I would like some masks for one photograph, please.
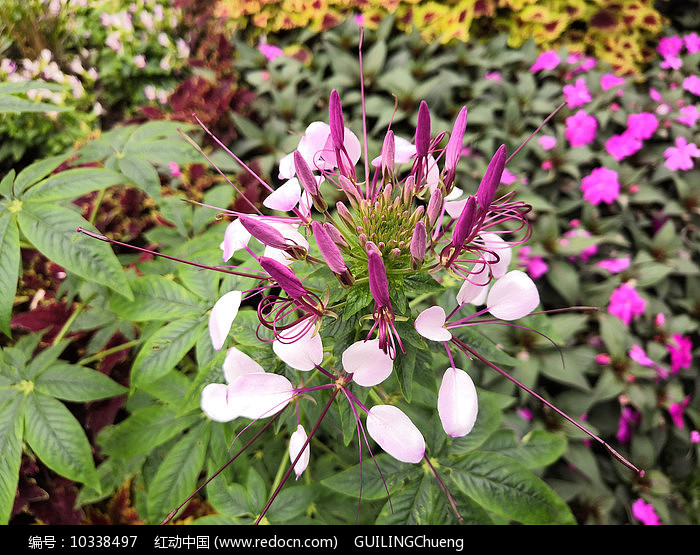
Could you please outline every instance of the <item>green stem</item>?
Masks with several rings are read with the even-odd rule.
[[[76,364],[81,365],[86,365],[93,362],[101,360],[106,357],[117,352],[133,347],[139,344],[140,340],[136,339],[127,342],[110,348],[99,352],[94,355],[79,360]]]
[[[77,317],[87,304],[94,296],[94,295],[83,302],[76,304],[75,309],[68,319],[66,321],[59,332],[54,339],[53,345],[60,343],[68,332],[71,326]]]
[[[106,189],[101,189],[99,192],[95,202],[95,205],[90,217],[89,221],[94,227],[97,217],[98,211],[102,201],[104,198],[106,193]]]

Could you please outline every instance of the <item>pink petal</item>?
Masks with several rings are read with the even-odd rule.
[[[225,261],[229,260],[236,251],[243,248],[248,245],[251,235],[243,226],[238,218],[230,223],[225,230],[224,239],[220,246],[223,252],[223,260]]]
[[[298,425],[297,430],[290,436],[289,449],[290,462],[294,462],[300,452],[302,447],[307,439],[307,435],[302,425]],[[296,480],[302,474],[309,464],[310,454],[310,445],[307,444],[301,456],[293,467],[296,475]]]
[[[223,363],[223,368],[226,381],[230,384],[237,378],[244,375],[252,373],[264,373],[265,371],[262,366],[246,354],[232,346],[227,352],[225,359]]]
[[[242,291],[232,291],[222,296],[215,304],[210,313],[208,326],[212,344],[216,350],[221,350],[240,306],[242,295]]]
[[[354,343],[343,352],[342,357],[343,370],[353,374],[353,381],[358,384],[365,387],[370,387],[378,384],[382,382],[391,374],[393,367],[393,362],[390,356],[381,350],[378,339],[362,341]]]
[[[228,385],[228,404],[234,407],[238,416],[255,420],[273,415],[283,409],[295,395],[294,388],[288,379],[278,374],[268,373],[252,373],[240,377]]]
[[[273,350],[278,357],[289,366],[297,370],[306,371],[314,369],[316,365],[321,363],[323,359],[323,348],[320,334],[316,333],[314,326],[308,324],[308,322],[304,321],[287,330],[283,334],[282,341],[278,340],[273,341]],[[302,333],[304,326],[308,326],[308,330]]]
[[[468,434],[472,429],[476,421],[478,410],[477,393],[473,382],[467,373],[462,370],[454,368],[448,368],[443,377],[438,396],[438,411],[444,431],[452,437],[461,437]]]
[[[227,422],[233,420],[238,417],[238,413],[234,407],[228,403],[228,386],[225,384],[219,384],[213,383],[204,387],[201,393],[200,405],[203,412],[212,420],[219,422]]]
[[[460,305],[471,303],[478,306],[484,303],[488,290],[488,286],[491,280],[490,272],[484,263],[476,263],[473,268],[469,277],[462,285],[457,295],[457,301]]]
[[[263,205],[272,209],[284,212],[292,210],[297,204],[301,196],[301,187],[297,178],[292,178],[287,181],[281,186],[265,198]]]
[[[498,234],[490,233],[481,234],[485,248],[495,253],[498,257],[498,262],[494,262],[496,259],[492,253],[485,253],[486,261],[490,263],[490,267],[493,277],[499,278],[505,275],[512,259],[512,252],[510,246]]]
[[[444,327],[446,319],[446,315],[444,309],[439,306],[433,306],[421,312],[415,320],[414,326],[420,335],[434,341],[448,341],[452,338],[452,334]]]
[[[495,282],[488,295],[487,306],[490,313],[497,318],[504,320],[515,320],[529,314],[539,303],[539,294],[536,286],[530,277],[522,271],[513,270]]]
[[[390,405],[378,405],[369,410],[366,422],[367,432],[385,452],[400,461],[410,463],[417,463],[422,460],[425,450],[425,443],[422,434],[409,418],[397,407]]]

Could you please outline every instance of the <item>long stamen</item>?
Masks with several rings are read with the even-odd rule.
[[[632,470],[640,477],[645,476],[645,471],[639,469],[620,454],[606,442],[579,423],[538,394],[511,376],[506,372],[494,364],[457,338],[453,337],[452,341],[462,349],[475,357],[485,364],[490,367],[525,391],[539,400],[600,444],[616,459],[628,468]]]

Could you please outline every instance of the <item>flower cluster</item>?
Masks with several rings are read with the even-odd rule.
[[[525,272],[510,269],[511,247],[525,242],[531,234],[528,205],[513,198],[515,193],[501,188],[507,157],[505,145],[497,149],[475,193],[467,194],[455,185],[456,167],[462,153],[468,113],[464,107],[456,117],[451,133],[432,134],[429,107],[421,102],[413,141],[387,131],[379,155],[371,159],[365,154],[364,175],[357,166],[362,154],[361,141],[345,124],[339,95],[334,89],[329,98],[329,122],[310,123],[295,150],[280,161],[279,176],[284,182],[267,196],[263,204],[275,214],[228,212],[233,219],[227,226],[221,245],[224,261],[245,252],[259,265],[259,280],[252,290],[227,292],[213,305],[208,327],[215,350],[224,349],[232,325],[242,303],[257,305],[259,338],[271,342],[274,353],[290,368],[327,378],[318,386],[303,378],[295,385],[285,376],[268,372],[234,346],[228,348],[224,365],[226,384],[209,384],[202,392],[202,410],[214,420],[229,421],[239,417],[255,419],[273,415],[308,392],[324,389],[341,392],[349,402],[360,430],[360,412],[367,412],[366,432],[388,453],[400,461],[417,463],[424,457],[425,445],[421,432],[399,408],[387,403],[367,408],[348,386],[374,387],[390,377],[396,359],[406,352],[398,324],[413,320],[415,330],[426,339],[443,343],[451,362],[441,379],[436,407],[446,434],[457,437],[470,433],[478,414],[477,392],[470,376],[454,364],[449,345],[475,358],[483,358],[453,334],[460,327],[519,319],[531,313],[539,303],[537,288]],[[420,279],[437,287],[446,275],[463,282],[449,317],[441,306],[433,306],[416,315],[406,308],[407,281]],[[357,306],[359,339],[333,357],[326,354],[322,329],[364,293],[366,299],[365,306]],[[324,293],[305,281],[302,272],[307,265],[324,270],[339,286]],[[299,440],[306,433],[299,427],[291,444],[290,456],[298,474],[302,469],[307,441]],[[472,314],[457,315],[469,305]]]

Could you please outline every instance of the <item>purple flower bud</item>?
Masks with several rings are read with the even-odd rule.
[[[338,229],[334,225],[329,222],[322,223],[324,228],[335,244],[340,247],[344,248],[348,247],[348,244]]]
[[[314,220],[311,225],[313,234],[322,256],[331,270],[337,274],[342,274],[347,270],[347,266],[344,261],[341,253],[337,246],[331,237],[326,231],[322,224]]]
[[[465,105],[460,111],[455,121],[452,132],[445,151],[445,163],[444,168],[446,172],[453,172],[460,158],[463,145],[463,141],[467,122],[467,109]]]
[[[304,159],[301,153],[296,149],[293,154],[294,160],[295,171],[300,183],[308,194],[312,197],[317,196],[319,192],[316,179],[312,171]]]
[[[432,227],[435,223],[442,212],[443,206],[443,196],[440,189],[435,189],[430,198],[428,204],[426,212],[428,220],[429,225]]]
[[[368,267],[370,291],[376,305],[380,307],[390,307],[391,303],[389,295],[388,282],[386,271],[382,258],[376,246],[371,241],[366,242],[366,249],[368,256]]]
[[[352,228],[356,225],[352,216],[352,215],[344,203],[337,201],[336,206],[337,212],[340,218]]]
[[[472,194],[468,198],[455,226],[452,238],[452,245],[457,249],[462,247],[466,239],[469,232],[472,228],[475,222],[477,209],[476,204],[476,199]]]
[[[343,175],[338,175],[337,177],[340,188],[341,188],[350,202],[360,202],[362,199],[362,197],[358,191],[356,185],[349,179]]]
[[[329,102],[329,122],[332,140],[333,140],[334,148],[342,150],[344,146],[344,138],[345,134],[344,127],[344,122],[340,100],[337,90],[333,89],[331,92]]]
[[[253,217],[244,215],[240,215],[239,220],[245,229],[254,237],[267,246],[283,250],[289,247],[288,241],[284,237],[277,229]]]
[[[386,134],[381,152],[381,163],[383,172],[393,173],[395,168],[395,140],[393,131],[389,129]]]
[[[430,115],[427,103],[425,101],[421,101],[419,108],[415,137],[415,144],[418,158],[427,156],[430,142]]]
[[[301,281],[290,268],[273,259],[264,256],[259,258],[259,264],[292,299],[302,299],[308,292],[303,285]]]
[[[485,174],[481,182],[477,191],[477,199],[480,208],[484,210],[488,209],[493,201],[496,191],[499,186],[504,169],[507,156],[505,145],[501,145],[496,152],[488,166]]]
[[[427,232],[425,224],[423,221],[418,221],[415,227],[410,246],[411,260],[412,266],[415,268],[419,268],[423,263],[425,256],[427,244]]]

